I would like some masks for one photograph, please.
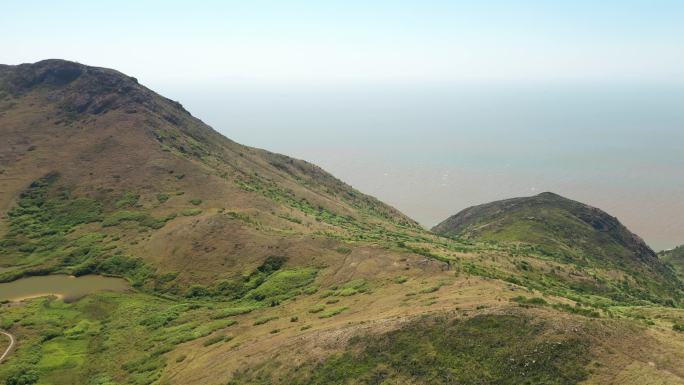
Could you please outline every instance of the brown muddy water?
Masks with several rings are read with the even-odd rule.
[[[91,275],[77,277],[65,275],[48,275],[23,278],[12,282],[0,283],[0,300],[20,301],[25,299],[46,296],[55,296],[67,302],[71,302],[79,299],[84,296],[95,292],[104,291],[110,291],[123,292],[131,287],[126,280],[119,278]]]

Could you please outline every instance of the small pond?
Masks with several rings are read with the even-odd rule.
[[[51,295],[56,296],[62,299],[66,302],[74,301],[90,293],[101,291],[114,291],[121,292],[131,288],[126,280],[120,278],[108,277],[96,275],[88,275],[79,277],[75,277],[67,275],[48,275],[46,276],[36,276],[24,278],[15,281],[4,283],[0,283],[0,301],[4,300],[17,301],[25,299]]]

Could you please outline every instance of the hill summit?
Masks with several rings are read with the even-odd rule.
[[[588,237],[601,237],[631,251],[642,261],[648,262],[656,260],[656,253],[638,236],[631,232],[614,217],[597,208],[565,198],[552,192],[544,192],[531,197],[508,199],[466,208],[432,228],[432,232],[448,235],[461,235],[468,238],[473,237],[506,240],[535,241],[542,237],[548,237],[543,241],[559,241],[558,246],[569,246],[570,241],[589,252],[595,252],[596,242],[589,242]],[[524,226],[519,222],[514,223],[535,230],[514,232],[520,228],[512,228],[513,222],[521,219],[527,221]],[[573,224],[562,228],[560,224]]]
[[[370,239],[398,229],[420,229],[416,222],[391,207],[350,187],[314,164],[239,144],[221,135],[186,111],[180,104],[159,95],[120,72],[62,60],[47,60],[31,64],[0,66],[0,171],[0,209],[10,219],[0,223],[4,239],[0,266],[13,266],[0,274],[0,281],[45,272],[80,274],[102,270],[103,261],[125,257],[140,261],[155,270],[155,277],[166,277],[164,286],[178,294],[194,285],[212,285],[220,280],[235,279],[265,263],[269,257],[278,256],[293,265],[309,265],[313,258],[337,260],[340,255],[336,250],[346,239]],[[74,250],[89,236],[88,253],[73,256]]]
[[[661,263],[656,254],[640,237],[632,233],[616,218],[597,208],[565,198],[555,193],[544,192],[534,196],[508,199],[466,208],[435,226],[432,231],[438,234],[482,241],[509,242],[531,245],[543,256],[585,267],[592,267],[610,268],[629,271],[634,279],[645,284],[656,283],[667,291],[681,286],[672,270]]]

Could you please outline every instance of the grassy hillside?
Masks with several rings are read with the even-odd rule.
[[[632,233],[615,218],[596,208],[564,198],[552,193],[543,193],[532,197],[510,199],[467,208],[434,227],[433,231],[440,234],[474,240],[514,244],[530,248],[544,258],[575,266],[583,270],[596,270],[600,278],[593,283],[588,283],[586,289],[598,293],[608,294],[614,298],[621,298],[625,293],[613,285],[632,286],[635,290],[625,295],[639,297],[653,295],[652,301],[657,296],[669,296],[673,293],[678,293],[671,299],[680,300],[683,286],[672,269],[661,263],[656,254],[636,235]]]
[[[659,252],[659,258],[664,262],[672,267],[676,271],[680,278],[680,279],[684,280],[684,244],[683,246],[679,246],[671,250],[663,251]]]
[[[363,335],[351,341],[349,351],[332,355],[322,362],[306,363],[284,376],[274,376],[272,367],[280,363],[271,363],[252,372],[238,375],[230,384],[246,383],[251,384],[336,384],[401,383],[422,384],[477,383],[518,384],[524,383],[573,384],[589,377],[585,366],[590,362],[588,339],[561,332],[552,339],[542,337],[550,328],[546,320],[532,320],[529,316],[513,313],[507,314],[484,314],[465,319],[451,316],[427,317],[381,335]]]
[[[475,211],[476,225],[443,236],[429,232],[393,208],[359,192],[312,164],[231,142],[189,114],[181,105],[154,93],[130,77],[116,71],[57,60],[0,68],[0,251],[0,283],[40,274],[99,274],[123,277],[131,284],[127,292],[96,292],[70,304],[52,296],[0,304],[0,327],[16,336],[17,347],[0,366],[0,384],[141,384],[417,384],[598,383],[642,384],[644,377],[660,383],[684,383],[684,317],[681,288],[673,273],[635,236],[604,213],[549,195],[544,209],[507,210],[504,221],[496,219],[497,211]]]
[[[13,267],[0,275],[2,281],[22,275],[61,271],[78,274],[97,271],[104,261],[116,256],[141,260],[165,279],[164,285],[178,294],[195,283],[207,285],[222,279],[235,279],[262,263],[270,255],[282,256],[294,264],[308,264],[313,257],[335,256],[345,240],[383,237],[384,232],[417,229],[416,223],[389,206],[359,192],[310,163],[236,144],[188,114],[179,104],[162,97],[138,84],[136,80],[117,72],[53,59],[30,65],[0,67],[0,128],[4,143],[0,151],[1,186],[0,209],[4,213],[1,266]]]

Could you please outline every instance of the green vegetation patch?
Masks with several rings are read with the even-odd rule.
[[[249,313],[258,308],[259,307],[242,306],[237,307],[230,307],[218,310],[211,317],[215,319],[222,318],[245,314]]]
[[[466,320],[436,317],[423,319],[399,330],[380,335],[368,335],[352,339],[347,352],[331,356],[321,363],[309,363],[283,376],[281,369],[269,363],[251,373],[238,374],[230,384],[286,384],[298,385],[329,384],[351,385],[364,384],[402,384],[439,385],[447,383],[460,384],[546,384],[555,385],[576,384],[588,377],[585,367],[589,362],[589,342],[578,337],[557,335],[550,337],[543,332],[547,325],[527,317],[514,315],[481,315]]]
[[[100,293],[87,296],[76,302],[70,303],[44,298],[29,301],[20,306],[4,307],[0,314],[0,325],[11,330],[20,342],[9,358],[0,365],[0,384],[132,384],[137,385],[150,384],[157,381],[167,363],[167,353],[173,351],[179,344],[212,335],[235,324],[236,320],[212,320],[209,307],[196,303],[184,303],[139,293]],[[221,342],[231,338],[221,333]],[[218,344],[216,336],[207,340]]]
[[[361,293],[366,293],[370,291],[370,289],[367,281],[362,279],[358,279],[347,282],[339,287],[334,287],[331,289],[325,291],[321,296],[323,298],[334,296],[340,296],[344,297],[351,296]]]
[[[170,195],[167,193],[158,193],[156,197],[159,203],[163,203],[170,199]]]
[[[337,308],[332,309],[322,312],[319,316],[319,318],[323,319],[324,318],[330,318],[337,315],[342,313],[343,312],[349,308],[347,307],[339,307]]]
[[[221,280],[211,287],[203,289],[202,296],[218,296],[237,301],[236,308],[256,308],[267,305],[274,306],[281,302],[309,291],[317,275],[317,269],[309,267],[282,269],[287,259],[277,256],[271,256],[266,259],[262,265],[249,275],[232,279]]]
[[[206,347],[220,342],[224,342],[232,340],[232,337],[224,335],[219,335],[210,338],[203,342],[203,346]]]
[[[105,217],[101,224],[105,227],[114,226],[118,225],[122,222],[127,221],[141,221],[146,215],[145,213],[136,211],[128,211],[124,210],[112,213]]]
[[[562,290],[573,291],[578,295],[599,295],[624,304],[645,305],[649,302],[666,306],[675,306],[684,299],[684,292],[675,272],[677,264],[665,265],[656,262],[645,244],[635,240],[632,234],[614,218],[595,209],[550,193],[544,193],[534,197],[514,199],[477,206],[457,225],[442,224],[436,227],[436,231],[449,233],[486,243],[491,247],[505,250],[507,255],[527,258],[513,261],[515,266],[515,277],[510,277],[509,281],[537,289],[552,286]],[[556,271],[538,271],[543,268],[532,260],[552,262],[564,265],[575,274],[560,273]],[[624,272],[618,278],[610,270]],[[668,253],[662,253],[661,258],[668,260]]]
[[[259,222],[255,219],[250,216],[250,215],[233,211],[230,211],[225,214],[232,219],[241,221],[254,226],[259,226]]]
[[[276,316],[268,316],[257,319],[253,324],[255,326],[262,325],[274,320],[278,319],[278,317]]]
[[[325,308],[325,306],[321,304],[311,307],[308,311],[309,313],[313,313],[313,314],[322,312]]]
[[[102,226],[107,227],[119,225],[121,223],[127,221],[133,221],[138,223],[141,225],[154,229],[158,229],[164,226],[169,221],[175,218],[177,216],[174,214],[159,218],[155,218],[146,213],[138,211],[133,211],[123,210],[114,212],[106,216],[102,222]]]
[[[398,276],[394,278],[394,282],[398,284],[402,284],[407,282],[408,281],[408,277],[404,276]]]
[[[202,210],[197,208],[192,208],[194,209],[188,209],[181,211],[181,215],[186,216],[194,216],[198,215],[202,213]]]
[[[316,277],[317,271],[313,268],[301,268],[299,269],[292,269],[279,271],[273,274],[263,283],[248,293],[247,298],[255,299],[260,301],[266,299],[274,300],[278,301],[290,298],[301,293],[299,289],[312,283]]]
[[[40,259],[56,252],[68,244],[67,234],[77,225],[99,221],[102,213],[102,205],[93,199],[85,198],[72,198],[67,191],[59,191],[49,195],[49,188],[58,180],[59,174],[50,174],[31,184],[20,196],[17,207],[8,212],[9,228],[4,237],[0,242],[0,254],[5,254],[24,263]]]
[[[114,204],[117,209],[126,208],[130,208],[135,207],[138,203],[140,196],[141,195],[130,192],[127,192],[119,199]]]
[[[529,298],[524,296],[518,296],[511,299],[513,301],[521,304],[532,305],[538,305],[543,306],[548,305],[548,302],[542,298],[538,297],[533,297]]]
[[[15,280],[24,276],[54,273],[63,273],[77,275],[102,274],[125,277],[136,287],[148,290],[155,289],[162,291],[177,290],[172,282],[176,277],[167,274],[157,278],[154,269],[139,258],[124,255],[117,247],[118,236],[110,237],[103,232],[84,232],[80,225],[101,221],[103,227],[114,226],[126,221],[134,221],[142,226],[156,229],[161,227],[176,215],[155,218],[141,211],[120,210],[106,213],[105,207],[117,206],[126,207],[137,205],[138,195],[127,193],[113,204],[107,204],[85,197],[72,197],[70,191],[57,183],[59,174],[49,174],[34,182],[21,194],[16,207],[9,212],[9,229],[0,241],[0,252],[5,263],[15,265],[13,269],[0,273],[0,282]]]

